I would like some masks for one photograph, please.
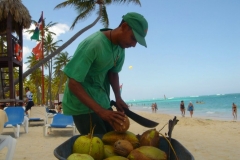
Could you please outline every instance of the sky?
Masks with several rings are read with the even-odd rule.
[[[240,9],[240,0],[190,0],[141,0],[141,6],[130,3],[128,4],[114,4],[106,6],[110,23],[109,28],[116,28],[122,19],[122,16],[129,12],[137,12],[143,15],[147,19],[149,27],[146,38],[147,48],[137,44],[135,48],[126,49],[125,54],[125,61],[122,70],[119,74],[120,78],[120,84],[123,84],[122,97],[125,100],[156,99],[163,98],[165,94],[167,98],[221,94],[240,93]],[[42,11],[46,20],[46,24],[50,22],[55,22],[59,23],[51,30],[57,34],[53,39],[60,40],[64,41],[57,44],[60,45],[67,41],[77,32],[94,21],[97,16],[96,12],[86,19],[77,23],[74,29],[70,30],[73,20],[77,15],[77,11],[70,7],[58,9],[53,8],[64,0],[22,0],[22,2],[29,11],[32,19],[38,21]],[[84,33],[62,51],[73,55],[77,46],[82,40],[103,27],[99,21],[96,25]],[[32,48],[36,46],[36,41],[30,39],[31,35],[24,32],[23,51],[23,63],[31,53]],[[28,29],[35,29],[34,24]],[[24,71],[26,71],[26,65],[24,65]],[[114,99],[113,94],[110,99]],[[132,66],[131,70],[128,66]]]

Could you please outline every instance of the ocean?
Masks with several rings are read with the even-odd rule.
[[[157,113],[160,113],[172,115],[179,117],[181,116],[180,107],[180,103],[183,99],[184,102],[186,111],[185,112],[185,117],[190,117],[190,113],[187,110],[188,105],[190,101],[193,103],[194,107],[193,118],[195,117],[207,119],[213,119],[220,120],[229,121],[233,120],[232,109],[232,103],[235,103],[238,107],[238,111],[240,108],[240,93],[235,93],[231,94],[224,94],[208,95],[198,96],[178,97],[174,97],[158,99],[138,100],[130,100],[125,102],[129,105],[131,110],[141,111],[148,112],[152,112],[151,107],[152,103],[156,103],[158,108]],[[237,121],[239,121],[240,119],[240,115],[237,116],[239,116]]]

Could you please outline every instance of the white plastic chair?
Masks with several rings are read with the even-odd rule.
[[[8,151],[6,156],[6,160],[12,160],[13,158],[14,153],[17,140],[8,135],[0,135],[0,150],[1,150],[6,147],[8,148]]]
[[[6,112],[0,109],[0,135],[2,133],[4,126],[4,125],[8,120],[8,116],[7,118]]]
[[[14,131],[15,138],[19,138],[20,126],[23,126],[26,134],[27,132],[28,134],[28,117],[23,115],[25,111],[23,107],[5,107],[4,110],[6,113],[8,117],[8,123],[7,121],[4,125],[4,128],[7,128],[12,127]]]
[[[7,155],[6,156],[6,160],[12,160],[15,149],[16,143],[16,139],[12,138],[11,136],[5,135],[1,135],[4,125],[8,120],[8,118],[6,112],[0,109],[0,150],[1,150],[5,147],[9,148],[8,149]]]

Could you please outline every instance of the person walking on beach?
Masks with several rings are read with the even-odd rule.
[[[237,120],[237,106],[234,102],[232,105],[232,108],[233,120]]]
[[[152,113],[156,113],[156,111],[158,108],[157,109],[157,104],[156,103],[152,103],[151,107],[152,109]]]
[[[194,108],[194,107],[191,101],[190,102],[188,106],[188,110],[190,113],[191,119],[193,114]]]
[[[151,106],[152,112],[153,114],[154,112],[154,104],[153,102]]]
[[[26,103],[25,110],[25,114],[28,115],[28,110],[31,110],[31,107],[34,106],[33,97],[33,95],[28,86],[27,88],[26,86],[25,90],[26,94],[26,98],[25,103]]]
[[[158,109],[156,102],[154,103],[155,109],[155,114]]]
[[[181,101],[180,106],[180,110],[183,118],[184,116],[185,118],[185,108],[184,101]]]
[[[148,24],[145,18],[141,15],[133,11],[122,16],[122,20],[119,26],[114,29],[110,29],[106,28],[96,32],[85,39],[79,44],[71,60],[64,68],[64,72],[68,78],[66,87],[65,88],[62,103],[63,109],[63,113],[67,115],[72,115],[77,129],[82,135],[89,134],[91,126],[95,126],[94,133],[97,134],[104,134],[110,131],[115,130],[114,123],[121,124],[125,121],[125,116],[123,108],[128,108],[128,105],[123,100],[120,93],[119,84],[119,73],[121,70],[124,63],[125,55],[125,48],[135,47],[137,43],[147,47],[145,39],[148,28]],[[110,84],[115,96],[117,111],[114,111],[110,106]]]

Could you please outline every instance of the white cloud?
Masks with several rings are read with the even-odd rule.
[[[55,33],[57,35],[53,35],[54,40],[56,41],[61,34],[65,34],[68,30],[69,32],[69,26],[68,25],[59,23],[60,24],[57,24],[49,29],[50,31]]]
[[[27,65],[29,65],[24,63],[28,60],[26,58],[31,55],[32,48],[28,46],[32,46],[32,44],[34,44],[33,47],[35,47],[36,46],[38,42],[34,40],[32,40],[30,39],[32,35],[25,31],[29,30],[33,30],[35,29],[35,25],[33,24],[31,24],[30,28],[26,30],[25,28],[23,31],[23,37],[24,41],[23,45],[24,43],[23,50],[23,72],[27,71],[28,70]],[[54,26],[48,29],[50,30],[50,31],[55,33],[57,35],[52,35],[55,42],[56,41],[57,41],[59,36],[63,34],[64,34],[69,31],[70,27],[67,24],[59,23]]]
[[[27,71],[27,64],[23,63],[23,73]]]
[[[32,35],[33,34],[29,34],[29,33],[25,31],[30,30],[31,30],[35,29],[35,25],[33,24],[32,23],[29,29],[24,29],[23,32],[23,39],[30,40],[32,39],[30,39]]]
[[[28,60],[26,58],[31,55],[31,49],[27,47],[24,46],[23,49],[23,71],[24,73],[27,69],[27,65],[29,65],[24,63]]]
[[[27,47],[23,46],[23,58],[25,58],[31,55],[31,49]]]
[[[69,28],[70,28],[67,24],[59,23],[54,26],[48,29],[50,30],[50,31],[55,33],[57,35],[52,35],[54,40],[56,41],[61,34],[65,34],[68,30],[69,32]],[[27,40],[32,40],[30,39],[32,35],[33,34],[29,34],[28,32],[25,31],[30,30],[31,30],[35,29],[35,25],[33,24],[31,24],[30,28],[26,30],[27,29],[24,29],[23,34],[23,38]]]

